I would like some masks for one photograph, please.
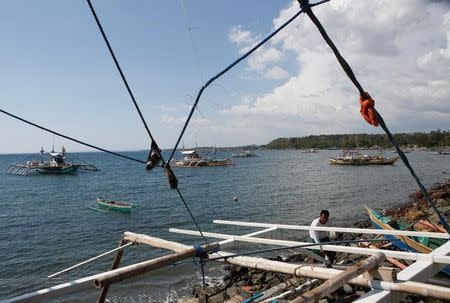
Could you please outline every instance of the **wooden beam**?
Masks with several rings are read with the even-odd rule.
[[[390,230],[372,229],[354,228],[332,227],[315,227],[300,225],[271,224],[264,223],[244,222],[239,221],[217,220],[213,220],[213,223],[220,224],[243,226],[254,227],[259,227],[264,228],[275,227],[279,229],[299,230],[310,231],[308,230],[328,231],[348,233],[369,234],[395,235],[412,236],[423,237],[438,238],[449,239],[450,235],[446,233],[427,232],[409,231]]]
[[[422,260],[424,261],[419,261],[412,264],[397,274],[397,279],[400,281],[406,281],[402,283],[416,283],[414,281],[427,281],[433,277],[438,272],[443,269],[444,265],[435,263],[431,261]],[[379,302],[395,302],[400,301],[398,294],[394,294],[395,298],[393,298],[391,291],[392,289],[387,289],[381,290],[381,288],[374,284],[375,289],[367,293],[356,301],[360,303]],[[450,255],[450,242],[448,242],[431,252],[429,255],[435,258]],[[428,290],[422,288],[422,296],[429,296]]]
[[[315,302],[338,289],[352,279],[367,271],[379,266],[385,259],[385,257],[383,253],[380,252],[370,257],[365,260],[361,261],[342,272],[334,277],[327,280],[319,286],[303,294],[291,301],[293,303],[302,303]]]
[[[110,270],[113,270],[119,267],[120,262],[123,254],[123,250],[119,250],[113,260]],[[97,303],[104,303],[105,299],[109,289],[110,285],[107,285],[101,289],[101,292],[97,300]],[[125,241],[123,236],[122,235],[119,245],[119,247],[121,247],[126,244],[126,241]],[[132,242],[128,242],[127,244],[132,244]]]
[[[96,287],[104,287],[111,284],[119,282],[123,280],[143,274],[149,271],[169,265],[181,260],[195,256],[197,252],[197,248],[191,247],[181,251],[157,258],[134,264],[114,270],[108,272],[104,275],[96,279],[94,283]],[[218,243],[214,243],[212,244],[205,244],[201,246],[203,250],[207,251],[210,250],[218,250]]]

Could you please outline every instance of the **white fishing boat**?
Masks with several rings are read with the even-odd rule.
[[[212,159],[200,156],[197,151],[193,150],[187,150],[189,151],[184,151],[180,154],[185,157],[181,160],[174,160],[174,166],[179,167],[197,167],[218,166],[223,166],[232,165],[233,163],[230,158],[220,159]]]

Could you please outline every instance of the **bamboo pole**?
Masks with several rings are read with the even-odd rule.
[[[195,256],[197,252],[196,248],[190,246],[190,248],[164,256],[150,260],[134,264],[121,268],[111,271],[107,273],[103,276],[95,280],[95,287],[104,287],[111,284],[119,282],[128,278],[143,274],[151,270],[163,267],[178,261],[191,257]],[[208,244],[202,245],[202,249],[207,250],[218,248],[218,244],[216,243],[214,244]]]
[[[83,265],[93,261],[100,258],[117,251],[121,251],[126,247],[132,244],[132,243],[125,244],[125,243],[116,248],[99,255],[74,265],[70,267],[53,274],[48,276],[48,279],[50,279],[65,272],[69,271]]]
[[[291,278],[291,279],[276,285],[264,291],[262,296],[257,298],[252,301],[256,303],[259,302],[264,302],[276,294],[283,291],[287,288],[293,285],[297,282],[297,278]]]
[[[333,292],[346,283],[357,276],[374,268],[379,266],[385,259],[384,254],[380,252],[370,257],[365,260],[359,262],[343,272],[330,279],[329,279],[319,286],[303,294],[290,302],[294,303],[304,303],[313,302],[317,301],[323,297]]]
[[[263,258],[249,257],[244,256],[238,257],[232,257],[234,254],[228,252],[221,251],[209,255],[210,258],[214,258],[230,256],[229,258],[219,259],[217,261],[265,271],[276,272],[283,273],[299,277],[304,277],[323,280],[327,280],[342,272],[340,270],[329,268],[323,268],[312,266],[297,266],[299,265],[268,260]],[[445,287],[410,281],[397,281],[391,282],[375,280],[371,281],[361,276],[352,279],[347,283],[355,285],[382,290],[389,290],[432,297],[446,300],[450,300],[450,289]],[[140,243],[145,243],[152,246],[154,243],[156,247],[165,248],[157,245],[167,245],[172,251],[180,251],[190,246],[174,242],[164,240],[157,238],[131,233],[125,233],[129,237],[133,237],[138,236]],[[375,250],[368,249],[374,254]]]
[[[302,230],[307,231],[311,230],[324,231],[330,231],[347,233],[370,234],[386,235],[411,236],[437,238],[449,239],[450,237],[449,233],[427,232],[412,231],[394,230],[371,229],[355,228],[333,227],[315,227],[299,225],[273,224],[266,223],[246,222],[239,221],[217,220],[213,220],[213,223],[220,224],[243,226],[260,227],[266,228],[275,227],[279,229]]]
[[[262,303],[267,303],[275,301],[286,298],[287,296],[291,294],[302,293],[307,289],[308,289],[320,283],[320,279],[313,279],[309,281],[295,288],[296,289],[289,290],[278,295],[267,299],[261,302]]]
[[[123,254],[123,250],[119,250],[116,254],[115,258],[113,260],[112,265],[110,270],[112,270],[117,269],[119,265]],[[108,290],[110,285],[107,285],[101,289],[101,292],[97,300],[97,303],[102,303],[105,301]],[[119,246],[120,247],[124,246],[126,242],[124,238],[124,236],[122,236],[120,241]],[[130,242],[126,244],[132,244],[132,242]]]
[[[372,255],[377,251],[369,248],[324,244],[319,244],[311,246],[312,243],[295,241],[281,240],[253,237],[232,235],[217,233],[203,232],[203,236],[224,239],[233,239],[236,241],[251,243],[267,244],[288,247],[302,245],[308,245],[307,249],[317,249],[321,248],[326,251],[331,251],[348,253],[366,255]],[[443,256],[401,251],[383,250],[383,252],[386,256],[415,261],[422,260],[428,261],[436,263],[450,264],[450,256]],[[201,234],[197,231],[171,228],[170,231],[179,233],[199,236]]]
[[[180,252],[193,247],[190,246],[171,241],[168,241],[163,239],[142,234],[139,234],[131,232],[124,232],[124,240],[138,244],[142,243],[153,247],[158,248],[169,250],[176,252]]]

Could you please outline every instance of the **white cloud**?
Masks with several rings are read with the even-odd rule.
[[[228,36],[231,41],[236,44],[240,46],[242,45],[247,46],[256,42],[257,42],[258,38],[258,37],[253,36],[253,34],[249,31],[244,30],[243,31],[242,26],[235,26],[229,31],[229,35]]]
[[[248,59],[248,64],[249,72],[252,73],[256,72],[261,78],[280,80],[288,78],[289,76],[288,72],[281,67],[274,65],[281,63],[284,58],[283,52],[278,48],[265,45],[256,50]],[[229,39],[234,43],[240,47],[239,53],[244,54],[258,43],[260,38],[249,31],[243,30],[242,26],[236,26],[231,29],[229,33]]]
[[[289,77],[289,73],[281,67],[275,66],[270,68],[265,72],[265,77],[268,79],[281,80],[285,79]]]
[[[394,131],[417,131],[422,127],[435,128],[448,128],[450,119],[450,14],[448,2],[434,2],[422,0],[373,1],[355,0],[335,0],[313,9],[315,13],[342,54],[347,60],[362,85],[376,99],[376,107]],[[238,128],[252,127],[253,131],[277,136],[364,131],[382,131],[368,125],[359,115],[358,92],[342,70],[336,59],[316,28],[305,14],[278,34],[269,47],[248,61],[248,69],[262,73],[273,79],[288,79],[271,92],[233,106],[224,112],[230,120],[238,124]],[[296,62],[287,62],[291,66],[298,67],[297,75],[289,77],[283,69],[272,65],[282,61],[286,53],[296,58]],[[298,2],[293,2],[291,6],[281,11],[273,23],[276,28],[298,11]],[[235,41],[251,41],[255,35],[246,31],[246,38]],[[245,47],[247,43],[241,42],[239,47]]]

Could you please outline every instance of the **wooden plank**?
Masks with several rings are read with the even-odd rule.
[[[300,225],[271,224],[264,223],[248,222],[237,221],[221,220],[213,220],[213,223],[220,224],[243,226],[252,227],[260,227],[264,228],[275,227],[279,229],[299,230],[310,231],[308,230],[328,231],[348,233],[374,234],[393,235],[414,236],[423,237],[438,238],[449,239],[450,235],[446,233],[427,232],[409,231],[388,230],[374,229],[352,228],[334,227],[315,227]]]
[[[240,236],[217,233],[203,232],[203,236],[224,239],[233,239],[234,241],[238,241],[250,243],[254,243],[274,245],[289,247],[301,245],[311,245],[311,243],[294,241],[280,240],[263,238]],[[446,256],[436,256],[429,254],[407,252],[386,250],[381,251],[387,256],[402,259],[415,261],[419,260],[423,260],[437,263],[450,264],[450,257]],[[378,250],[367,248],[332,245],[315,245],[304,248],[311,249],[319,249],[321,246],[323,250],[349,253],[365,255],[374,255]],[[179,229],[172,228],[169,231],[178,233],[198,236],[200,235],[198,231]]]
[[[123,252],[123,250],[119,250],[113,260],[110,270],[114,270],[114,269],[118,268],[122,258]],[[106,285],[108,286],[103,287],[97,300],[97,303],[104,303],[105,300],[108,292],[109,290],[110,285]],[[122,235],[119,245],[119,247],[121,247],[128,244],[132,244],[132,242],[128,242],[127,244]]]
[[[293,303],[302,303],[315,302],[333,292],[345,284],[352,279],[367,271],[379,266],[385,259],[385,257],[383,253],[380,252],[370,257],[365,260],[361,261],[339,274],[329,279],[319,286],[305,293],[291,301]]]

